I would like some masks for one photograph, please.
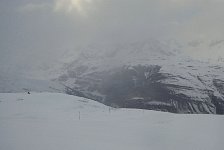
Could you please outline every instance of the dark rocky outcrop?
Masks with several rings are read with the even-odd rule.
[[[125,66],[107,71],[99,72],[93,72],[85,75],[77,76],[74,87],[66,87],[66,92],[69,94],[76,95],[89,98],[103,103],[111,106],[118,107],[136,108],[145,109],[165,111],[176,113],[201,113],[224,114],[224,104],[223,93],[224,81],[215,79],[213,81],[214,90],[205,88],[194,88],[188,84],[192,84],[190,80],[186,80],[186,77],[173,74],[169,74],[161,72],[161,66],[157,65],[137,65],[135,66]],[[189,82],[185,85],[180,85],[176,83],[177,80],[182,80]],[[199,76],[195,76],[194,79],[200,82],[204,82]],[[175,82],[163,82],[171,79]],[[200,96],[191,96],[196,93]],[[218,92],[219,97],[216,96],[215,92]],[[185,91],[183,92],[177,92],[179,91]]]

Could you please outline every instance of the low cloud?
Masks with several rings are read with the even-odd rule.
[[[224,33],[223,28],[224,24],[224,20],[223,16],[224,12],[223,8],[224,4],[224,0],[12,0],[0,0],[0,22],[0,61],[4,61],[4,66],[10,65],[16,65],[23,66],[28,64],[31,66],[40,62],[40,60],[45,62],[54,61],[65,51],[69,49],[75,49],[76,45],[94,42],[110,42],[112,43],[132,41],[139,41],[150,38],[163,39],[171,38],[186,42],[197,39],[204,40],[217,40],[224,39]],[[203,54],[206,58],[210,54],[207,49],[202,49]],[[194,51],[190,49],[190,53],[194,56]]]
[[[26,3],[18,8],[19,12],[27,12],[40,11],[47,10],[51,12],[62,13],[64,13],[68,15],[73,15],[76,13],[83,16],[87,16],[89,11],[94,7],[94,3],[101,1],[102,0],[51,0],[53,1],[41,2],[43,1],[37,2],[30,2]]]
[[[43,3],[31,3],[25,4],[25,5],[18,8],[19,12],[27,13],[35,11],[40,11],[47,10],[52,8],[52,5],[50,3],[46,3],[42,2]]]

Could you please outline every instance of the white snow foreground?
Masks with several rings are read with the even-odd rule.
[[[0,150],[166,150],[222,150],[224,146],[224,132],[223,128],[224,124],[224,116],[210,115],[184,115],[150,111],[144,110],[118,109],[112,109],[102,104],[83,98],[63,94],[47,93],[32,93],[29,95],[24,93],[6,94],[8,93],[0,94]]]

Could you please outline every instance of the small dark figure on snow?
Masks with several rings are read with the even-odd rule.
[[[29,94],[30,94],[29,90],[28,93]]]

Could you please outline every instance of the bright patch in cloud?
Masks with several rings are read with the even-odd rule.
[[[75,11],[82,15],[87,15],[87,6],[92,3],[92,0],[56,0],[55,5],[55,11],[65,11],[67,13],[71,13]]]

